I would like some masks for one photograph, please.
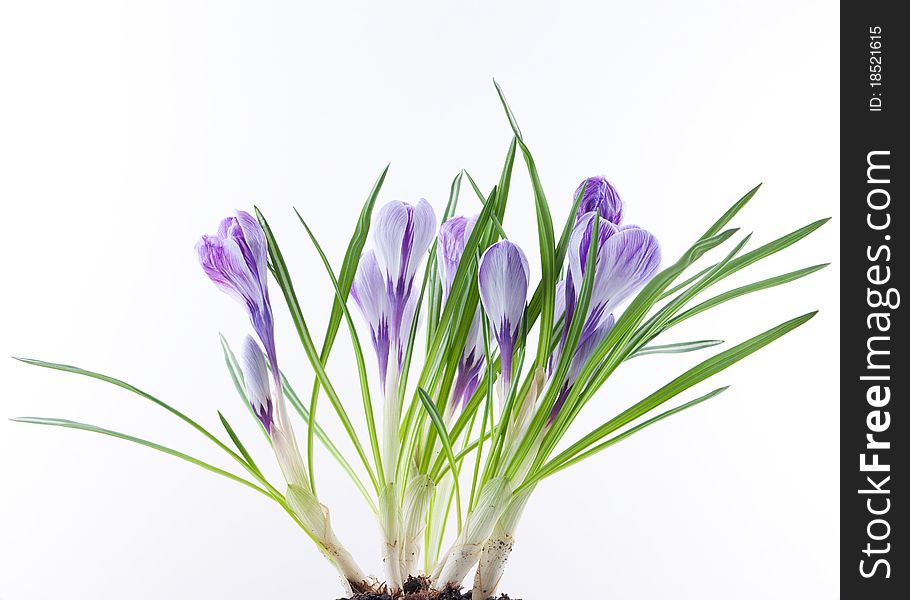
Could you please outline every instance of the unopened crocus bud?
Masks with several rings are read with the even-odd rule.
[[[575,198],[584,191],[576,216],[576,220],[580,219],[584,214],[594,211],[598,212],[601,217],[617,225],[621,223],[623,214],[623,203],[615,187],[603,176],[594,176],[586,179],[579,185],[575,192]]]
[[[452,399],[445,417],[451,418],[457,409],[463,408],[474,394],[480,383],[482,370],[485,359],[480,313],[480,307],[478,307],[471,323],[459,362],[456,377],[453,384]],[[452,288],[458,267],[462,260],[466,243],[472,232],[478,216],[467,217],[457,216],[449,219],[440,226],[438,237],[438,269],[443,291],[443,301],[447,300]]]
[[[478,271],[479,291],[483,307],[488,318],[499,347],[504,389],[508,389],[511,381],[513,353],[517,342],[526,302],[529,282],[529,266],[523,251],[515,244],[507,240],[503,240],[489,247],[482,255]]]
[[[258,344],[251,336],[247,336],[244,341],[241,364],[248,401],[253,411],[269,435],[272,433],[274,405],[272,401],[266,363],[262,352]]]
[[[261,340],[273,369],[277,369],[272,311],[270,304],[267,285],[267,265],[268,249],[263,230],[256,219],[244,211],[238,211],[235,216],[222,220],[215,235],[203,235],[195,246],[201,266],[210,279],[223,291],[241,303],[247,310],[254,329]]]

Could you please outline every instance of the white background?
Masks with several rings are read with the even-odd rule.
[[[837,216],[837,7],[828,1],[692,2],[419,2],[397,3],[9,2],[0,11],[0,200],[3,209],[0,355],[36,356],[112,373],[157,394],[217,429],[216,408],[230,416],[264,464],[270,460],[224,370],[216,332],[237,343],[249,328],[242,310],[205,279],[194,259],[193,242],[234,208],[262,207],[283,244],[312,329],[322,332],[332,297],[329,284],[291,209],[300,208],[337,266],[362,201],[383,165],[393,163],[381,200],[427,198],[441,211],[452,177],[464,166],[487,190],[496,180],[511,135],[490,79],[502,82],[537,161],[559,224],[576,185],[586,175],[606,173],[626,199],[628,219],[654,231],[672,260],[741,194],[762,180],[763,190],[735,222],[759,244],[822,216]],[[834,598],[837,594],[837,265],[794,284],[737,301],[670,334],[668,341],[718,337],[735,343],[793,316],[819,308],[817,319],[686,396],[727,383],[734,387],[720,398],[655,427],[541,486],[527,510],[502,588],[528,600],[569,597],[590,587],[609,598]],[[139,434],[224,464],[203,439],[150,403],[99,382],[31,367],[0,359],[0,473],[0,596],[5,600],[211,598],[336,598],[339,590],[332,571],[278,507],[239,486],[152,451],[92,434],[10,423],[6,416],[62,416]],[[317,468],[321,494],[331,507],[339,535],[370,570],[378,570],[376,529],[357,493],[320,452]],[[591,428],[704,356],[642,358],[627,364],[590,406],[583,423]],[[836,220],[809,239],[729,282],[740,283],[837,258]],[[535,242],[532,204],[524,166],[518,161],[507,229],[528,248]],[[281,362],[301,390],[309,389],[310,375],[283,306],[277,306]],[[342,333],[330,372],[345,397],[358,404],[347,334]],[[323,420],[332,431],[339,429],[325,402]]]

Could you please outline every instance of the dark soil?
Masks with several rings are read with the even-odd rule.
[[[470,590],[463,592],[459,589],[448,587],[441,591],[430,589],[429,580],[424,577],[417,577],[409,576],[408,580],[404,583],[402,592],[393,596],[384,592],[373,592],[355,593],[350,599],[344,598],[338,600],[471,600],[472,595]],[[492,598],[488,600],[521,600],[519,599],[511,599],[507,594],[503,594],[497,598]]]

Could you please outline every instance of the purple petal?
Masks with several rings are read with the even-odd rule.
[[[575,289],[567,292],[567,321],[571,321],[574,302],[577,298],[587,261],[595,218],[600,226],[598,255],[596,261],[596,277],[582,336],[589,335],[625,299],[655,274],[660,262],[660,249],[656,239],[652,234],[635,226],[618,227],[592,212],[584,215],[576,225],[570,238],[568,255],[569,271],[567,282],[575,283]]]
[[[457,269],[462,257],[466,243],[472,232],[477,219],[476,215],[471,217],[457,216],[448,220],[440,226],[438,237],[438,269],[443,288],[443,297],[447,298],[453,284]]]
[[[266,279],[267,246],[263,232],[257,221],[246,212],[238,212],[236,216],[225,219],[220,223],[217,234],[213,236],[203,235],[195,246],[201,266],[210,279],[222,290],[245,305],[252,323],[264,346],[274,369],[277,369],[273,324]]]
[[[605,314],[609,314],[623,301],[648,281],[657,271],[660,265],[661,253],[658,241],[651,233],[639,228],[631,228],[620,231],[608,239],[601,249],[597,264],[597,275],[595,279],[595,288],[592,294],[592,310],[601,309]]]
[[[273,407],[266,364],[263,354],[258,344],[251,336],[247,336],[244,342],[241,367],[243,374],[247,397],[252,409],[268,433],[271,434],[273,419]]]
[[[499,345],[502,363],[502,370],[508,380],[511,369],[511,360],[526,302],[529,279],[529,269],[527,260],[522,250],[515,244],[506,239],[493,245],[485,251],[480,262],[478,277],[480,294],[483,307],[490,322]]]
[[[390,349],[389,320],[389,306],[385,279],[380,269],[374,251],[368,251],[362,255],[351,288],[351,296],[364,318],[370,330],[372,342],[378,358],[381,383],[385,386],[385,381]]]
[[[602,176],[597,176],[588,178],[579,185],[575,192],[576,198],[584,186],[585,191],[580,203],[577,214],[577,220],[587,212],[596,211],[605,219],[615,224],[620,224],[622,219],[623,205],[621,198],[613,185]]]
[[[404,298],[406,289],[414,278],[420,259],[430,246],[435,230],[435,216],[431,206],[422,198],[416,207],[406,203],[397,201],[386,204],[379,210],[373,230],[373,238],[377,259],[382,270],[389,279],[395,293]]]
[[[598,246],[602,249],[604,245],[618,230],[617,226],[608,220],[598,218],[597,212],[588,212],[581,217],[576,224],[571,234],[568,247],[568,268],[576,289],[576,293],[580,289],[587,263],[595,220],[599,223]]]
[[[471,324],[459,362],[457,374],[453,389],[453,403],[463,408],[479,386],[481,370],[485,362],[485,354],[481,322],[480,307],[478,307]]]

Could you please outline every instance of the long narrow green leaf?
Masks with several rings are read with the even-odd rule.
[[[541,277],[542,295],[540,336],[537,355],[534,366],[544,366],[548,359],[547,351],[550,346],[550,338],[554,319],[555,291],[557,280],[556,245],[551,214],[534,159],[523,140],[519,126],[499,84],[494,79],[494,84],[524,158],[531,181],[535,202],[542,273]]]
[[[464,170],[463,172],[467,177],[479,201],[483,206],[488,201],[468,171]],[[508,239],[508,235],[496,215],[494,215],[490,218],[499,235],[504,239]],[[495,199],[495,195],[491,195],[491,200]]]
[[[628,358],[632,358],[654,354],[670,354],[691,352],[718,345],[724,342],[721,340],[701,340],[694,341],[661,345],[649,345],[642,348],[631,354]]]
[[[742,255],[733,260],[714,276],[712,284],[756,262],[774,254],[792,245],[801,240],[818,229],[829,221],[831,217],[820,219]]]
[[[229,448],[218,438],[197,422],[182,412],[165,402],[122,380],[99,373],[68,365],[26,358],[14,357],[18,360],[27,364],[80,375],[106,382],[131,392],[155,404],[176,416],[196,430],[212,442],[236,461],[245,466],[246,464],[242,457]]]
[[[346,302],[358,266],[361,253],[369,234],[373,209],[389,169],[387,164],[377,179],[364,204],[358,217],[357,224],[348,244],[337,279],[339,288],[342,292],[341,297],[336,297],[327,327],[320,358],[324,364],[328,360],[342,317],[342,310]]]
[[[715,236],[732,220],[732,219],[756,194],[762,185],[762,183],[759,183],[736,202],[699,238],[699,242]]]
[[[63,419],[36,417],[19,417],[11,420],[17,422],[62,427],[93,432],[129,441],[181,459],[192,464],[241,484],[271,498],[271,494],[254,483],[234,474],[214,466],[201,460],[181,452],[154,442],[126,434],[92,425]]]
[[[242,456],[253,470],[261,475],[261,471],[257,465],[224,415],[220,411],[216,411],[225,430]]]
[[[418,394],[424,408],[430,417],[432,423],[442,443],[452,471],[452,475],[455,491],[457,507],[458,525],[458,531],[460,534],[462,527],[462,516],[458,472],[456,458],[443,420],[437,409],[435,404],[423,388],[418,388]]]

